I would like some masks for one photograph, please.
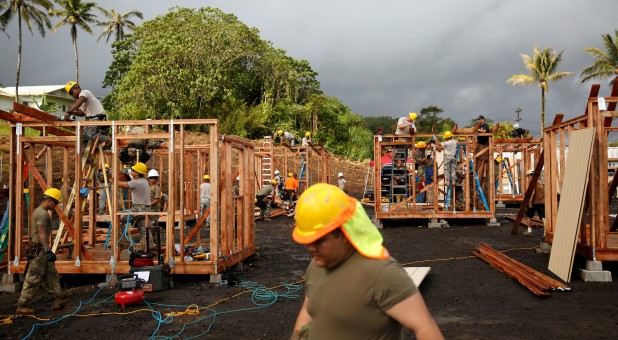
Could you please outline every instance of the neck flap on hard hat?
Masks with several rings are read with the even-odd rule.
[[[386,259],[390,257],[388,251],[382,246],[383,238],[379,231],[369,218],[360,202],[356,201],[356,207],[355,212],[351,218],[343,224],[341,228],[348,240],[360,254],[368,258],[379,259]]]

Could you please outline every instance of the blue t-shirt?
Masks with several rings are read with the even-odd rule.
[[[433,183],[433,181],[434,171],[433,166],[430,166],[426,168],[425,173],[425,185],[427,186]]]

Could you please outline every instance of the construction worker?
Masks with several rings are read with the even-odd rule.
[[[296,139],[293,134],[290,134],[292,133],[280,129],[280,130],[277,131],[276,136],[277,136],[280,138],[280,142],[283,144],[285,140],[290,146],[295,146],[296,140]]]
[[[402,325],[414,332],[417,339],[443,339],[442,334],[430,314],[420,293],[414,283],[399,263],[393,259],[383,245],[383,238],[368,216],[359,201],[347,195],[334,185],[319,183],[308,188],[299,199],[293,238],[296,242],[305,246],[312,259],[306,272],[304,303],[297,317],[291,339],[398,339],[402,337]]]
[[[298,180],[295,178],[294,173],[290,172],[287,179],[285,180],[284,187],[284,196],[286,197],[287,205],[286,209],[290,215],[293,212],[294,208],[293,208],[296,197],[299,184]]]
[[[272,179],[270,184],[266,184],[257,192],[256,197],[256,203],[254,204],[260,208],[260,216],[261,220],[266,221],[270,221],[270,215],[272,199],[272,194],[277,183],[276,179]]]
[[[77,101],[70,107],[64,117],[64,120],[72,120],[73,116],[85,117],[89,121],[103,121],[107,120],[106,113],[100,101],[88,90],[82,90],[79,84],[73,81],[68,81],[65,86],[65,91]],[[82,133],[82,139],[86,141],[96,139],[99,132],[103,133],[98,140],[106,144],[111,140],[105,135],[110,127],[103,127],[91,126],[83,128]]]
[[[57,310],[63,308],[67,301],[61,298],[61,289],[59,281],[59,277],[55,267],[56,256],[50,247],[50,241],[52,229],[52,220],[49,212],[53,211],[62,199],[62,195],[59,189],[53,188],[49,188],[43,192],[43,200],[39,206],[33,211],[30,226],[32,233],[30,241],[32,245],[25,254],[28,259],[27,269],[23,286],[17,305],[17,314],[35,314],[35,309],[31,308],[31,304],[36,298],[41,297],[37,294],[40,289],[53,297],[52,309]]]
[[[540,178],[536,181],[533,197],[525,214],[530,220],[527,230],[522,233],[526,236],[533,236],[532,229],[532,219],[535,213],[536,212],[543,222],[544,225],[545,221],[545,207],[544,188]],[[532,179],[533,174],[534,176],[534,170],[527,171],[527,178],[528,184]]]
[[[200,186],[200,215],[204,214],[206,210],[210,207],[210,202],[211,190],[210,177],[207,173],[203,177],[203,182]],[[209,224],[210,218],[210,214],[206,219],[206,223]]]
[[[301,142],[301,146],[306,146],[304,147],[310,146],[311,142],[312,144],[311,137],[311,132],[306,132],[304,137],[303,137]]]
[[[151,207],[152,211],[157,212],[161,212],[162,191],[159,185],[159,172],[155,169],[151,169],[148,173],[148,180],[150,187]]]
[[[408,115],[403,117],[399,118],[397,125],[397,129],[395,133],[396,135],[407,134],[412,134],[416,132],[415,121],[417,119],[418,115],[414,112],[410,112]]]
[[[342,172],[339,172],[338,175],[337,183],[339,188],[345,192],[346,192],[346,190],[345,188],[347,183]]]
[[[138,162],[132,166],[129,175],[131,179],[130,181],[118,181],[118,187],[130,188],[131,193],[131,212],[151,212],[150,186],[145,177],[148,172],[147,166],[143,162]],[[154,246],[154,241],[150,230],[147,230],[145,220],[145,216],[141,215],[129,216],[132,220],[136,221],[136,224],[140,231],[142,250],[146,252],[149,246]],[[147,234],[149,237],[149,244],[146,242]],[[126,223],[125,219],[122,223]]]
[[[274,174],[275,174],[274,178],[277,182],[276,188],[276,194],[277,196],[281,195],[283,188],[284,182],[283,177],[280,171],[279,170],[275,170]]]
[[[451,131],[444,131],[443,136],[444,141],[441,143],[436,137],[434,140],[437,147],[444,150],[444,162],[443,160],[444,167],[445,185],[454,185],[456,181],[457,160],[456,157],[457,145],[457,141],[453,137],[453,133],[452,131],[456,129],[456,125]]]
[[[111,170],[109,164],[104,164],[104,169],[99,169],[96,173],[96,177],[100,187],[98,190],[99,194],[99,214],[103,214],[107,212],[107,193],[105,185],[105,179],[103,174],[104,172],[109,182],[111,175]]]

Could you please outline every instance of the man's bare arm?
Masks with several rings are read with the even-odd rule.
[[[444,338],[440,330],[430,314],[420,293],[417,292],[413,295],[400,302],[386,311],[386,314],[399,322],[400,324],[414,332],[418,340],[440,340]]]
[[[312,319],[312,318],[308,312],[308,299],[309,298],[305,297],[303,304],[295,322],[294,331],[300,331],[302,327],[310,323]]]
[[[79,109],[84,102],[86,102],[86,97],[81,97],[81,95],[69,109],[68,112],[69,113],[79,116],[84,116],[85,114]]]

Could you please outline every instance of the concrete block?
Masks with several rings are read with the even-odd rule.
[[[586,282],[612,282],[611,272],[603,270],[601,261],[593,261],[587,260],[586,262],[585,269],[579,269],[579,274],[581,279]]]
[[[221,283],[222,278],[222,274],[211,274],[210,277],[210,283],[214,283],[218,284]]]
[[[494,217],[492,217],[486,225],[490,227],[499,227],[500,225],[500,223],[498,223],[496,218]]]
[[[4,292],[13,293],[21,291],[23,283],[24,282],[20,282],[16,279],[15,274],[12,274],[4,273],[2,277],[2,281],[0,285],[0,292]]]
[[[499,200],[495,205],[496,208],[506,208],[506,205],[504,204],[502,200]]]
[[[434,218],[432,218],[428,224],[428,228],[441,228],[442,226],[442,224],[438,222],[438,220]]]
[[[546,254],[551,253],[551,245],[548,243],[544,241],[542,241],[539,245],[539,246],[535,248],[535,252],[538,253],[542,253]]]

